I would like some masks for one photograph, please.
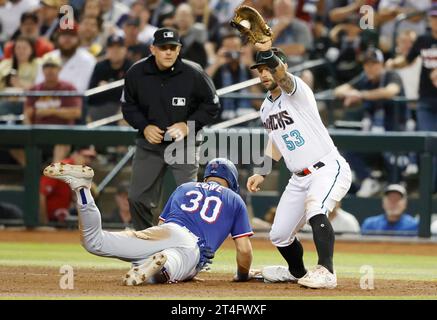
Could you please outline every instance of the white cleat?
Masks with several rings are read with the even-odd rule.
[[[163,269],[164,265],[167,260],[167,256],[161,252],[155,254],[147,259],[145,263],[137,267],[133,267],[133,268],[129,270],[123,279],[123,284],[127,286],[137,286],[142,284],[146,282],[160,271]]]
[[[298,278],[294,277],[290,272],[288,268],[284,266],[267,266],[262,269],[261,273],[264,279],[264,282],[267,283],[287,282],[291,282],[296,283],[298,280]]]
[[[57,179],[61,180],[70,185],[71,189],[76,189],[82,187],[87,188],[91,188],[92,179],[94,175],[93,169],[87,166],[83,165],[73,165],[61,163],[54,163],[44,169],[44,175],[48,177]]]
[[[318,264],[314,269],[308,272],[305,276],[298,280],[298,284],[302,285],[302,286],[315,289],[319,289],[323,288],[332,289],[336,288],[337,284],[337,279],[335,271],[334,274],[330,272],[324,267]]]

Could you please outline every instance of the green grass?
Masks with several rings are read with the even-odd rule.
[[[85,251],[79,244],[46,244],[24,243],[0,243],[0,266],[37,266],[58,268],[66,264],[76,267],[88,267],[106,269],[125,269],[129,267],[129,263],[111,259],[94,256]],[[418,280],[437,281],[437,256],[390,255],[364,254],[343,253],[339,252],[335,254],[335,264],[338,277],[360,278],[360,268],[364,265],[373,266],[376,279],[405,280]],[[212,268],[212,272],[222,272],[231,273],[235,272],[235,252],[231,249],[221,249],[216,255]],[[284,264],[283,260],[275,250],[257,250],[254,254],[253,268],[259,268],[266,265]],[[316,264],[317,260],[315,252],[305,252],[305,261],[308,266]]]

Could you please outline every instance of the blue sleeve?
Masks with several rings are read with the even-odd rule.
[[[165,221],[168,217],[171,212],[171,208],[173,200],[178,189],[176,189],[172,194],[167,201],[167,202],[159,218],[161,220]]]
[[[234,208],[235,208],[234,222],[231,231],[231,235],[233,239],[239,238],[241,237],[254,235],[250,224],[246,207],[242,199],[240,198],[235,198],[235,204]]]
[[[373,229],[371,225],[371,220],[372,219],[369,218],[365,219],[361,227],[361,233],[364,234],[370,232],[368,231],[373,231]]]

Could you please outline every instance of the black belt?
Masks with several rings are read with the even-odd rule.
[[[306,168],[301,171],[295,173],[297,176],[302,177],[306,176],[312,173],[308,168]],[[322,162],[320,161],[313,165],[313,169],[314,168],[317,170],[325,166],[326,165]]]

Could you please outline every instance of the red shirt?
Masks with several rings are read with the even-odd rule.
[[[41,196],[46,196],[46,206],[48,218],[51,221],[57,221],[56,212],[58,211],[65,210],[69,210],[72,200],[72,192],[69,186],[64,182],[60,180],[42,176],[40,180],[40,187],[39,191]],[[74,164],[73,158],[67,158],[62,161],[63,163],[70,164]]]
[[[63,97],[46,96],[42,97],[28,97],[26,101],[25,108],[32,108],[35,110],[41,108],[47,108],[82,107],[82,101],[81,97]],[[44,117],[37,117],[35,111],[32,119],[31,120],[32,124],[59,124],[61,125],[74,124],[74,120],[67,120],[59,118],[54,116]],[[48,89],[45,85],[45,83],[41,83],[36,85],[29,90],[33,91],[46,91],[44,90],[53,91],[76,91],[76,88],[72,84],[63,81],[59,81],[57,86],[53,88]]]
[[[47,53],[54,50],[54,47],[52,43],[46,39],[42,37],[40,37],[35,41],[34,50],[35,48],[35,53],[37,57],[41,57],[45,55]],[[4,58],[11,58],[13,54],[14,41],[9,41],[5,44],[4,49]]]

